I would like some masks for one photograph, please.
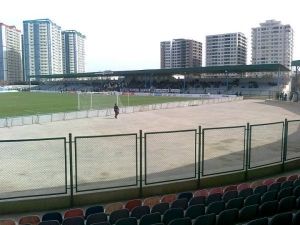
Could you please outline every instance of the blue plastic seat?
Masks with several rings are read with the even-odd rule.
[[[212,213],[213,214],[209,214],[203,215],[198,217],[194,220],[193,225],[215,225],[216,223],[216,214]]]
[[[99,212],[101,213],[97,213],[89,215],[86,220],[86,225],[90,225],[95,223],[106,222],[108,218],[107,214],[103,212]]]
[[[259,207],[259,215],[262,216],[271,216],[277,213],[278,205],[278,201],[276,200],[274,201],[270,201],[262,203]]]
[[[184,211],[188,206],[188,200],[185,198],[180,198],[182,199],[177,199],[171,203],[170,209],[171,208],[182,208]]]
[[[248,225],[268,225],[268,218],[266,217],[262,217],[264,218],[260,218],[252,220],[245,224]]]
[[[269,224],[270,225],[292,225],[293,215],[291,212],[287,212],[285,213],[280,213],[275,215],[270,219]]]
[[[225,205],[224,201],[216,201],[218,202],[213,202],[208,205],[206,209],[206,214],[216,213],[215,214],[217,215],[222,211],[225,209]]]
[[[150,207],[148,206],[138,206],[134,208],[133,208],[130,214],[131,217],[136,217],[134,218],[139,219],[143,216],[150,213]]]
[[[260,204],[261,196],[261,194],[255,194],[251,195],[245,198],[244,201],[244,206],[247,206],[256,204]]]
[[[182,192],[177,195],[177,199],[182,199],[183,198],[187,199],[188,202],[193,196],[193,193],[191,192]]]
[[[168,223],[168,225],[192,225],[191,219],[187,217],[183,218],[178,218],[173,220]]]
[[[182,218],[184,217],[184,213],[183,209],[179,208],[171,208],[167,210],[163,215],[162,221],[164,224],[168,224],[171,221],[178,218]]]
[[[278,211],[281,212],[285,212],[293,210],[295,208],[296,198],[295,196],[289,196],[282,198],[279,202],[278,207]]]
[[[244,221],[248,221],[252,219],[257,217],[258,213],[258,204],[254,204],[256,205],[252,205],[246,206],[244,207],[239,210],[239,221],[244,222]]]
[[[237,208],[237,209],[241,209],[243,207],[244,203],[244,198],[242,197],[238,197],[240,198],[236,198],[229,200],[226,204],[226,209]]]
[[[234,225],[236,222],[238,218],[238,209],[227,209],[220,212],[220,213],[217,220],[217,225]]]
[[[158,212],[154,213],[147,214],[141,217],[139,224],[140,225],[150,225],[158,223],[162,222],[161,221],[161,214]]]
[[[86,220],[88,216],[92,214],[99,213],[105,212],[104,211],[104,207],[101,205],[95,205],[97,206],[92,206],[87,208],[85,212],[85,218]]]
[[[115,225],[137,225],[137,218],[133,217],[129,217],[127,218],[122,218],[116,221]]]
[[[56,220],[61,224],[63,219],[62,218],[62,214],[59,212],[47,212],[49,213],[45,213],[42,217],[42,221],[55,220]]]
[[[155,205],[154,205],[151,210],[151,213],[160,212],[158,213],[163,214],[170,208],[169,203],[159,203]]]
[[[192,219],[198,218],[197,217],[205,214],[205,205],[201,204],[197,205],[193,205],[188,207],[185,212],[185,217],[188,217]]]
[[[110,224],[113,224],[118,220],[122,218],[128,218],[129,216],[129,210],[127,209],[119,209],[121,210],[116,210],[111,213],[109,217],[109,220]]]

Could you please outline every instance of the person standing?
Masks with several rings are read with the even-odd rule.
[[[114,108],[115,116],[116,120],[117,118],[117,117],[119,113],[119,108],[115,102]]]

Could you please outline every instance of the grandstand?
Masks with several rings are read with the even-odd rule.
[[[186,225],[259,224],[275,225],[284,220],[286,224],[299,225],[300,206],[299,181],[299,134],[300,128],[299,109],[297,105],[280,102],[266,102],[259,100],[245,100],[245,101],[198,106],[122,115],[120,120],[98,119],[90,118],[88,123],[62,121],[55,124],[32,125],[30,132],[24,127],[11,127],[3,132],[0,148],[2,156],[1,176],[0,211],[4,220],[0,220],[0,225],[28,224],[37,225],[87,225],[98,223],[109,225],[140,224]],[[238,67],[243,76],[208,77],[207,73],[211,72],[212,68],[198,69],[181,81],[172,76],[180,71],[136,71],[120,72],[118,80],[92,78],[87,80],[73,80],[45,81],[34,89],[57,91],[128,91],[137,91],[185,93],[236,93],[245,95],[253,89],[262,95],[281,89],[286,82],[283,77],[249,77],[246,72],[256,72],[263,68],[245,67]],[[286,71],[279,65],[265,68],[267,72],[271,70]],[[25,216],[13,216],[12,221],[8,213],[27,212]],[[226,67],[231,75],[236,73],[237,68]],[[220,74],[221,70],[215,70],[213,74]],[[32,211],[39,211],[36,216]]]

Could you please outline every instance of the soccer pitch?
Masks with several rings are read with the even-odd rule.
[[[0,114],[0,118],[7,117],[23,116],[28,115],[42,114],[74,111],[78,110],[78,97],[77,93],[48,93],[26,92],[19,92],[15,93],[0,93],[0,103],[1,107]],[[119,106],[126,106],[143,105],[156,104],[168,102],[185,101],[191,100],[196,98],[157,96],[135,96],[131,95],[127,96],[119,95],[117,100],[117,95],[99,95],[97,94],[92,96],[93,108],[96,109],[112,108],[114,104],[118,102]],[[90,95],[86,93],[86,97],[80,97],[81,109],[90,109]]]

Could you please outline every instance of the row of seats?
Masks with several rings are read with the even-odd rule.
[[[284,197],[291,194],[292,191],[295,196],[298,196],[300,192],[300,186],[297,190],[298,185],[300,185],[300,178],[297,174],[285,177],[271,178],[250,183],[244,183],[237,185],[231,185],[224,187],[218,187],[210,189],[204,189],[193,192],[185,192],[177,194],[169,194],[161,197],[157,196],[141,199],[136,199],[130,200],[124,204],[120,202],[108,204],[104,207],[100,205],[89,207],[84,211],[82,208],[66,210],[63,215],[59,212],[50,212],[43,215],[41,219],[37,216],[26,216],[19,219],[18,224],[23,225],[27,224],[36,225],[44,221],[54,220],[61,224],[69,218],[80,217],[87,222],[86,223],[91,224],[91,222],[87,220],[90,215],[94,214],[105,213],[106,217],[113,218],[114,212],[123,209],[125,215],[139,219],[146,214],[158,212],[162,214],[169,208],[181,208],[185,210],[189,206],[203,204],[209,208],[213,208],[209,204],[218,201],[224,201],[227,210],[236,206],[238,201],[243,202],[239,208],[256,203],[277,199],[273,196],[276,195],[279,200]],[[0,220],[0,225],[13,225],[17,222],[7,219],[9,220]],[[259,196],[260,201],[257,200]],[[286,190],[288,187],[289,191]]]

